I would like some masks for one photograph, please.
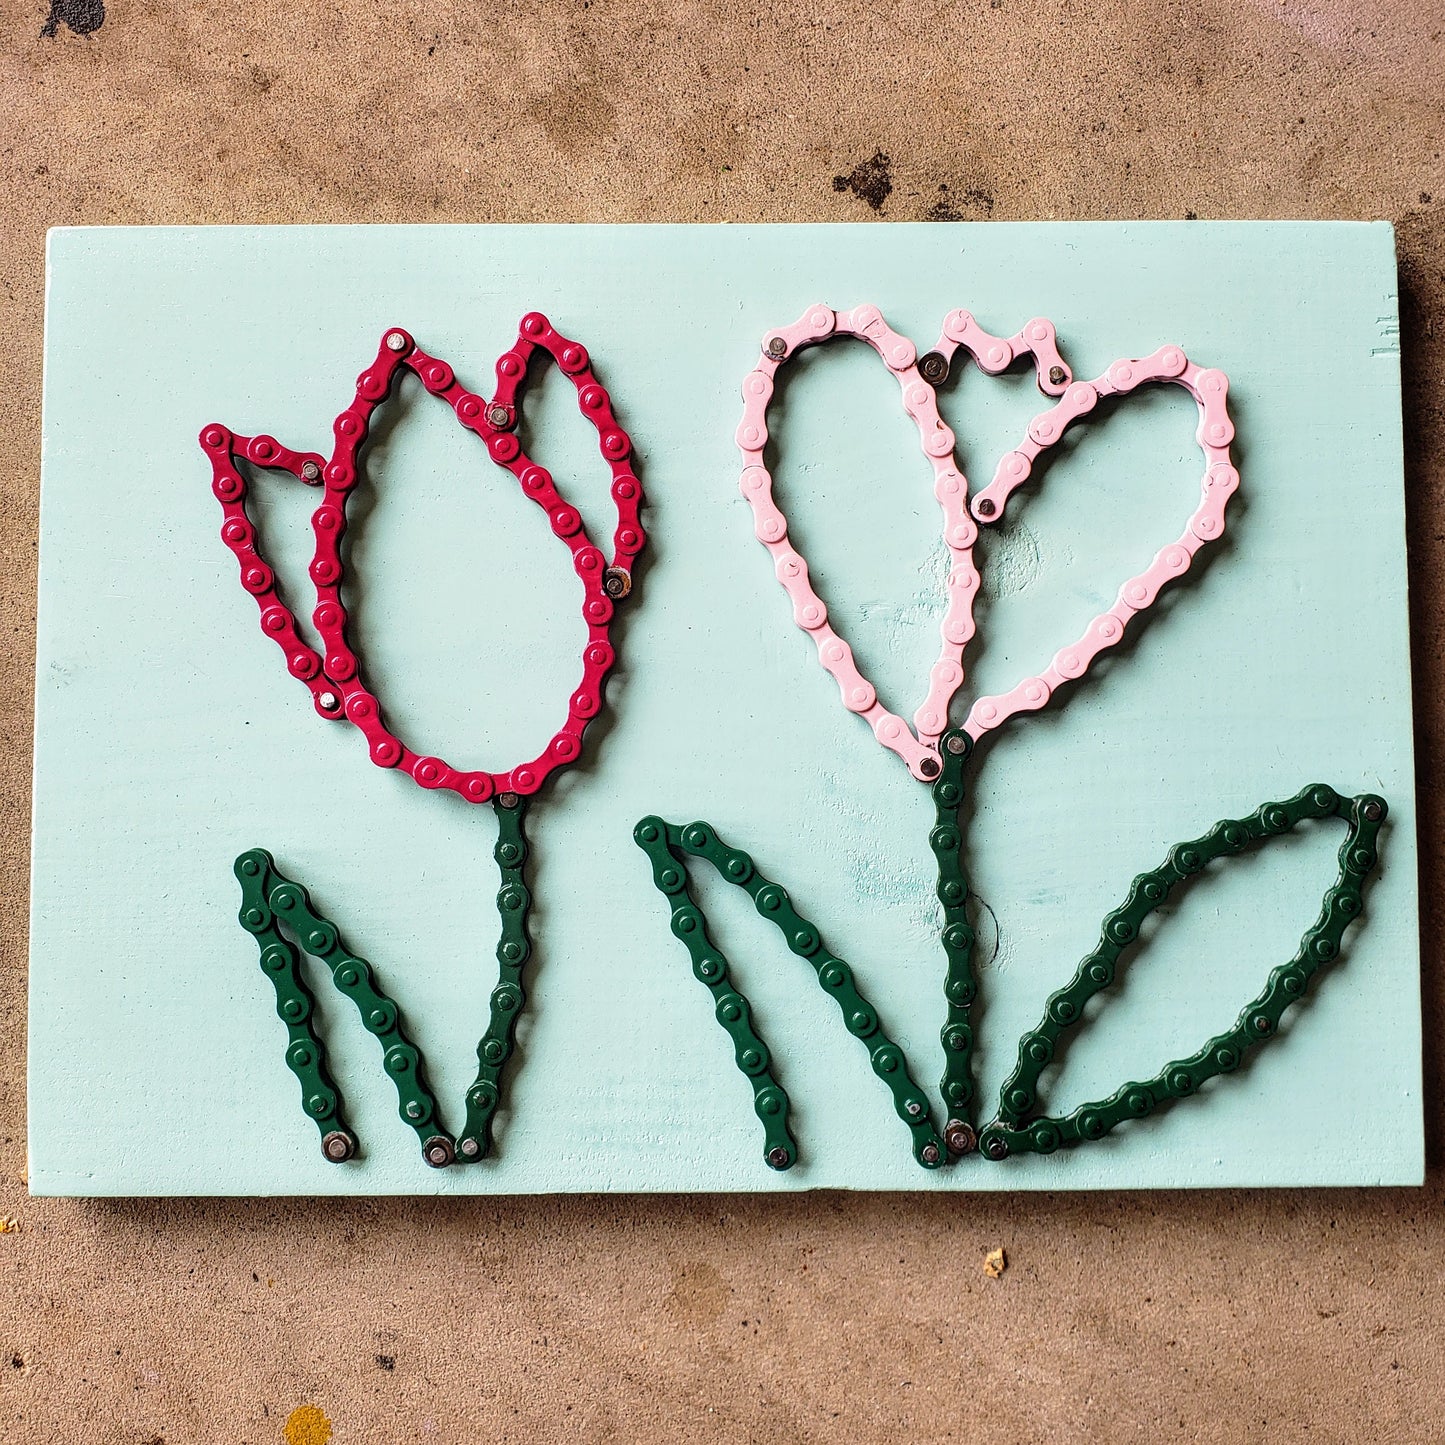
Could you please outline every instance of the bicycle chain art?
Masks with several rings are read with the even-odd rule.
[[[847,964],[747,853],[727,845],[706,821],[677,825],[655,815],[641,819],[633,834],[668,905],[672,932],[684,945],[753,1092],[767,1166],[784,1171],[797,1162],[800,1150],[789,1128],[790,1099],[774,1071],[774,1059],[689,884],[688,859],[701,859],[750,896],[759,914],[777,926],[789,950],[808,961],[887,1087],[918,1164],[933,1170],[969,1154],[995,1161],[1100,1139],[1128,1119],[1140,1119],[1242,1065],[1252,1050],[1279,1032],[1285,1012],[1342,950],[1347,929],[1363,914],[1366,884],[1375,870],[1387,805],[1377,794],[1347,795],[1320,783],[1173,847],[1161,865],[1136,877],[1121,905],[1103,919],[1099,940],[1019,1042],[1017,1061],[987,1122],[976,1106],[970,1011],[977,995],[963,821],[967,777],[982,740],[1013,718],[1039,709],[1088,670],[1225,529],[1225,510],[1240,481],[1232,460],[1227,378],[1166,344],[1144,359],[1119,359],[1095,380],[1077,381],[1060,353],[1053,324],[1035,318],[1010,338],[991,335],[964,309],[948,313],[937,345],[923,356],[870,305],[840,312],[819,304],[794,323],[765,334],[760,358],[743,383],[744,413],[736,438],[744,459],[739,486],[800,627],[810,635],[845,704],[932,792],[935,814],[929,837],[936,864],[943,954],[942,1122]],[[932,471],[948,558],[939,655],[911,724],[886,709],[830,619],[775,496],[764,454],[769,438],[767,415],[778,371],[802,350],[844,336],[871,346],[897,380]],[[982,577],[972,555],[981,528],[999,524],[1011,498],[1068,430],[1110,398],[1123,398],[1145,384],[1180,386],[1198,403],[1196,439],[1206,458],[1200,500],[1179,535],[1119,589],[1116,601],[1042,669],[1001,694],[975,698],[961,726],[950,726]],[[1155,1074],[1058,1118],[1041,1112],[1039,1080],[1091,999],[1112,984],[1150,914],[1211,864],[1267,843],[1310,819],[1343,823],[1338,872],[1293,958],[1275,968],[1231,1028]],[[936,399],[960,352],[992,376],[1028,359],[1051,406],[1033,418],[1023,443],[1000,459],[991,481],[972,495]]]
[[[524,315],[516,341],[496,362],[496,388],[490,400],[464,387],[447,362],[429,355],[400,327],[384,333],[375,359],[358,377],[354,400],[335,420],[333,454],[294,451],[267,435],[244,436],[213,422],[199,436],[224,515],[220,535],[238,561],[242,586],[258,603],[262,630],[281,646],[289,672],[308,687],[320,718],[352,723],[366,739],[373,764],[405,773],[424,789],[449,789],[470,804],[491,804],[498,820],[499,980],[491,995],[489,1024],[478,1046],[478,1075],[466,1094],[465,1126],[455,1140],[442,1128],[421,1051],[407,1035],[398,1007],[376,982],[370,964],[345,943],[336,925],[315,910],[305,887],[284,875],[266,849],[249,849],[234,862],[242,895],[239,922],[256,939],[261,966],[275,988],[278,1014],[289,1030],[285,1061],[300,1082],[304,1111],[318,1125],[324,1158],[343,1164],[359,1150],[313,1021],[314,999],[300,971],[302,950],[327,964],[338,991],[355,1001],[365,1029],[382,1043],[384,1068],[396,1085],[400,1117],[419,1135],[424,1160],[433,1167],[480,1160],[490,1154],[518,1019],[527,1001],[523,975],[530,958],[527,814],[550,775],[581,757],[586,729],[603,708],[606,678],[616,658],[611,633],[618,603],[629,596],[646,537],[639,517],[644,495],[631,463],[632,447],[583,345],[558,333],[542,313]],[[459,769],[437,757],[418,754],[389,727],[348,636],[343,549],[349,500],[364,477],[361,456],[375,411],[388,400],[407,371],[451,407],[460,423],[484,443],[491,461],[510,472],[568,549],[583,592],[581,611],[588,632],[581,655],[582,675],[559,729],[538,756],[501,771]],[[610,561],[547,470],[530,460],[516,434],[529,367],[540,351],[575,385],[580,412],[595,426],[617,514]],[[247,506],[248,487],[241,462],[323,489],[312,519],[316,550],[308,571],[317,596],[312,618],[322,650],[302,639],[295,614],[282,599]]]

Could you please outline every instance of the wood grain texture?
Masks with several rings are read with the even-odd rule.
[[[0,1088],[0,1212],[22,1224],[0,1235],[0,1434],[17,1442],[84,1439],[108,1445],[278,1440],[297,1406],[316,1405],[341,1441],[421,1440],[1225,1439],[1420,1440],[1438,1437],[1445,1229],[1439,1174],[1441,975],[1442,530],[1436,520],[1445,481],[1442,14],[1438,4],[1107,5],[831,6],[787,18],[738,5],[536,4],[522,8],[146,4],[38,3],[21,1],[0,17],[5,204],[0,209],[0,336],[9,366],[0,402],[0,579],[10,663],[0,674],[5,809]],[[161,1204],[29,1201],[22,1181],[26,852],[44,228],[52,224],[158,221],[1076,219],[1187,216],[1388,217],[1399,229],[1420,774],[1430,1181],[1423,1192],[927,1199],[832,1195],[803,1199]],[[989,1280],[982,1259],[1001,1243],[1010,1268]]]

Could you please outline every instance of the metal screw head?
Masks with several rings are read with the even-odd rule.
[[[319,695],[318,700],[323,709],[330,711],[335,710],[339,705],[339,699],[335,693],[327,691]]]
[[[455,1158],[454,1148],[451,1141],[444,1136],[430,1136],[423,1144],[423,1156],[427,1164],[434,1168],[443,1168],[453,1163]]]
[[[466,1138],[461,1141],[459,1147],[460,1153],[472,1159],[480,1153],[480,1144],[478,1140],[474,1138]]]
[[[918,369],[922,379],[936,386],[946,380],[949,372],[949,362],[940,352],[928,352],[918,361]]]
[[[909,1115],[916,1116],[922,1113],[922,1105],[916,1101],[911,1101],[906,1105]]]
[[[926,779],[932,779],[937,777],[941,771],[941,766],[937,759],[928,757],[921,760],[919,764],[919,772]]]
[[[409,1101],[406,1106],[406,1113],[408,1118],[415,1120],[420,1118],[423,1112],[422,1105],[416,1101]]]
[[[945,746],[950,753],[956,756],[963,754],[967,746],[965,739],[962,735],[955,734],[950,736],[946,741]]]
[[[1056,365],[1050,368],[1048,375],[1050,383],[1054,385],[1063,385],[1067,378],[1067,374],[1062,366]]]
[[[510,424],[511,414],[503,404],[493,404],[488,408],[487,419],[492,426],[498,428],[505,428]]]
[[[920,1159],[927,1165],[936,1165],[940,1160],[941,1156],[937,1145],[929,1142],[920,1152]]]
[[[1365,820],[1373,823],[1380,821],[1383,816],[1384,810],[1380,802],[1372,799],[1363,806],[1362,813]]]
[[[625,569],[618,567],[608,567],[604,573],[603,584],[606,594],[615,599],[620,599],[627,596],[631,589],[631,576]]]
[[[974,1151],[977,1147],[977,1132],[965,1121],[957,1119],[950,1119],[945,1130],[945,1142],[950,1152],[955,1155],[965,1155]]]
[[[785,357],[788,349],[786,340],[780,336],[774,336],[769,339],[766,345],[766,351],[769,356],[778,359]]]
[[[338,1163],[347,1161],[355,1155],[356,1145],[355,1139],[344,1131],[334,1130],[326,1134],[322,1140],[322,1151],[328,1161]]]
[[[1271,1021],[1268,1017],[1261,1014],[1255,1017],[1252,1022],[1256,1032],[1265,1035],[1271,1033],[1273,1029],[1273,1025]]]
[[[514,809],[518,806],[519,798],[517,794],[512,792],[505,792],[498,795],[497,801],[500,806],[507,809]]]
[[[789,1167],[792,1161],[788,1150],[781,1146],[776,1146],[767,1153],[767,1163],[774,1169],[781,1170]]]
[[[393,331],[386,336],[385,343],[387,348],[395,352],[401,352],[406,347],[406,338],[401,332]]]
[[[300,475],[303,481],[310,483],[315,483],[320,479],[321,469],[316,462],[308,460],[302,464]]]
[[[980,498],[975,505],[976,514],[982,518],[990,518],[994,516],[996,511],[996,505],[990,498]]]
[[[1000,1161],[1008,1157],[1010,1151],[1006,1140],[998,1136],[993,1136],[983,1146],[983,1153],[991,1160]]]

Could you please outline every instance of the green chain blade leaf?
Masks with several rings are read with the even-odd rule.
[[[652,862],[655,884],[673,903],[672,930],[688,946],[695,974],[712,991],[719,1021],[733,1039],[738,1065],[754,1082],[755,1104],[765,1128],[765,1157],[774,1168],[789,1168],[798,1152],[786,1129],[787,1096],[768,1071],[770,1053],[751,1023],[751,1010],[745,996],[729,982],[727,961],[708,934],[706,920],[689,891],[683,853],[711,862],[723,879],[747,891],[759,913],[778,928],[792,953],[809,960],[823,989],[839,1004],[848,1031],[865,1044],[874,1071],[890,1090],[896,1111],[911,1131],[914,1157],[925,1167],[939,1167],[947,1156],[930,1116],[927,1099],[913,1081],[904,1054],[882,1028],[877,1012],[857,989],[850,966],[827,949],[818,930],[795,911],[785,890],[759,872],[748,854],[727,847],[708,823],[696,822],[680,828],[652,815],[639,821],[633,836]],[[770,1114],[763,1111],[762,1101],[781,1106]]]
[[[1019,1152],[1049,1153],[1060,1147],[1100,1138],[1126,1119],[1144,1117],[1171,1100],[1192,1095],[1208,1078],[1237,1069],[1251,1049],[1277,1034],[1284,1011],[1302,996],[1315,974],[1340,954],[1345,929],[1363,912],[1364,885],[1378,863],[1378,836],[1388,810],[1383,799],[1370,793],[1347,799],[1325,784],[1315,784],[1285,802],[1266,803],[1246,819],[1221,821],[1203,837],[1174,847],[1161,867],[1137,877],[1124,904],[1104,918],[1099,945],[1083,959],[1072,981],[1049,998],[1042,1021],[1020,1039],[1018,1064],[1001,1089],[997,1118],[980,1133],[980,1149],[989,1159],[1000,1160]],[[1262,992],[1244,1008],[1233,1028],[1210,1040],[1192,1056],[1166,1065],[1152,1080],[1126,1083],[1107,1099],[1084,1104],[1066,1117],[1029,1117],[1038,1104],[1038,1083],[1062,1036],[1079,1023],[1088,1000],[1113,983],[1121,957],[1137,941],[1143,920],[1164,902],[1178,885],[1211,863],[1288,832],[1304,820],[1333,818],[1347,822],[1348,833],[1339,851],[1340,876],[1324,895],[1320,915],[1304,934],[1295,958],[1273,970]]]
[[[369,963],[346,946],[336,926],[316,912],[306,889],[280,872],[269,853],[255,848],[239,856],[234,867],[242,888],[241,924],[259,941],[262,965],[277,987],[278,1011],[294,1032],[286,1060],[302,1081],[304,1103],[313,1117],[312,1098],[325,1099],[322,1085],[331,1092],[338,1112],[341,1103],[326,1073],[322,1048],[311,1021],[312,998],[300,978],[295,951],[280,934],[280,925],[289,929],[304,950],[327,965],[338,990],[356,1004],[364,1027],[384,1046],[383,1066],[397,1088],[399,1116],[418,1133],[427,1163],[437,1168],[453,1162],[453,1142],[436,1127],[437,1106],[426,1080],[421,1053],[405,1034],[397,1007],[374,983]],[[327,1150],[327,1157],[338,1162],[351,1156]],[[338,1125],[354,1151],[356,1137]],[[278,944],[289,951],[289,960],[275,951]]]

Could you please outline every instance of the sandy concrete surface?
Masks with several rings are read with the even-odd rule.
[[[1441,1208],[1440,759],[1445,375],[1445,9],[1376,0],[1206,0],[1197,3],[818,3],[784,15],[738,3],[291,4],[226,0],[10,0],[0,12],[0,349],[0,577],[7,665],[0,676],[5,872],[0,940],[0,1214],[20,1221],[0,1237],[0,1440],[114,1445],[435,1441],[1433,1440],[1445,1434],[1445,1215]],[[30,1201],[23,1180],[27,853],[44,233],[51,224],[352,221],[1073,219],[1183,216],[1389,218],[1399,227],[1421,801],[1430,1184],[1419,1191],[1006,1198],[873,1197],[156,1203]],[[982,1266],[997,1245],[1010,1263],[996,1280]]]

